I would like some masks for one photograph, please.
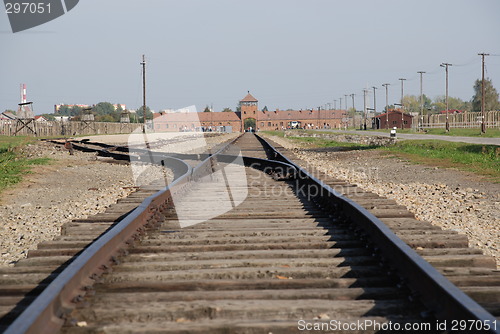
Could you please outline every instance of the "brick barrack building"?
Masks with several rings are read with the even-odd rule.
[[[413,120],[413,116],[407,113],[403,113],[398,110],[390,110],[389,113],[385,113],[375,116],[372,120],[372,129],[391,129],[395,127],[399,129],[404,129],[402,128],[408,129],[412,128]]]
[[[292,127],[299,127],[307,129],[340,128],[348,125],[348,118],[345,110],[329,110],[315,109],[293,110],[285,110],[263,111],[258,109],[258,101],[249,93],[239,102],[240,112],[165,112],[155,113],[153,117],[154,128],[156,132],[175,132],[184,131],[215,130],[221,127],[231,127],[232,131],[241,132],[245,130],[245,124],[255,124],[256,130],[277,130],[286,129]]]

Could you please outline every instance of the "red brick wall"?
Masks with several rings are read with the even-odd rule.
[[[380,120],[379,128],[384,129],[393,129],[391,128],[396,127],[401,130],[402,118],[401,112],[389,112],[388,116],[389,122],[387,125],[387,114],[383,114],[376,117],[376,118]],[[403,118],[404,124],[404,128],[411,128],[412,124],[413,118],[412,116],[408,114],[404,114],[404,120]]]

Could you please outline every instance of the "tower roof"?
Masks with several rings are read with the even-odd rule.
[[[241,100],[239,101],[242,102],[257,102],[259,101],[248,92],[248,94]]]

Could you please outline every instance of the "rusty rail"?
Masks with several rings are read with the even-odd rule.
[[[95,278],[110,267],[113,262],[113,258],[119,254],[129,240],[135,238],[148,226],[156,224],[157,214],[171,205],[173,194],[184,191],[192,181],[202,178],[227,163],[239,163],[266,171],[271,174],[275,173],[279,177],[294,178],[308,190],[312,186],[319,190],[314,195],[308,194],[323,207],[349,216],[354,223],[367,237],[387,263],[406,283],[414,291],[413,296],[423,302],[434,314],[438,319],[455,320],[474,320],[492,324],[497,320],[479,305],[450,282],[391,231],[388,227],[372,214],[353,201],[341,195],[281,154],[262,138],[258,137],[267,150],[274,159],[270,160],[244,157],[237,159],[242,155],[229,144],[214,154],[207,157],[194,169],[189,169],[165,189],[146,199],[139,207],[107,233],[102,236],[81,253],[9,327],[5,333],[53,333],[64,323],[64,317],[85,292],[84,287],[92,284]],[[500,333],[500,331],[491,328],[479,332]]]
[[[317,191],[316,200],[324,207],[336,212],[340,212],[351,219],[357,226],[394,272],[401,277],[413,293],[413,298],[419,299],[426,307],[432,311],[437,319],[446,320],[449,325],[452,320],[474,321],[486,325],[475,333],[493,333],[500,334],[500,329],[493,325],[499,321],[481,306],[452,283],[404,242],[396,234],[374,215],[351,199],[340,194],[320,180],[316,178],[307,171],[294,163],[278,151],[270,144],[262,138],[257,136],[260,142],[273,154],[275,159],[291,165],[297,169],[299,182],[307,187],[314,186],[322,191]],[[470,333],[467,329],[464,333]]]

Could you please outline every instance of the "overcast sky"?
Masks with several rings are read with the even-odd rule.
[[[36,114],[53,112],[53,104],[93,104],[103,101],[126,104],[128,108],[135,109],[142,105],[141,55],[146,54],[147,67],[148,105],[154,110],[195,105],[201,111],[207,105],[212,105],[217,112],[227,106],[234,110],[238,102],[249,90],[259,101],[259,108],[316,108],[340,99],[345,108],[344,94],[356,93],[356,109],[362,109],[362,88],[377,86],[377,110],[385,107],[385,91],[381,84],[390,82],[389,103],[399,102],[401,92],[400,78],[406,78],[405,94],[419,95],[419,71],[424,71],[424,93],[432,98],[445,93],[445,70],[438,65],[443,62],[451,63],[449,75],[449,95],[469,101],[473,94],[473,83],[481,74],[481,59],[476,53],[487,52],[487,73],[496,88],[500,90],[500,0],[268,0],[81,0],[74,9],[57,19],[26,31],[12,34],[6,13],[0,13],[0,110],[18,108],[20,83],[27,83],[28,101],[33,101]]]

